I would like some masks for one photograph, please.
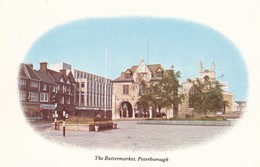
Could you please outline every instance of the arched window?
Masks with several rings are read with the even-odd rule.
[[[210,77],[209,79],[209,76],[205,75],[207,76],[204,76],[204,80],[207,81],[209,81]]]

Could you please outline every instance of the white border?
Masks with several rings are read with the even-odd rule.
[[[260,124],[257,100],[260,99],[259,94],[258,85],[259,81],[257,64],[260,53],[260,21],[260,5],[258,0],[251,0],[247,1],[243,0],[220,0],[216,1],[212,0],[184,0],[180,1],[174,0],[162,0],[158,1],[152,0],[109,0],[105,1],[99,0],[92,1],[88,0],[75,0],[71,1],[53,0],[0,0],[0,41],[1,63],[0,67],[1,79],[0,93],[1,97],[0,101],[1,121],[1,164],[11,166],[73,166],[77,165],[82,166],[110,166],[114,165],[123,166],[159,166],[157,165],[167,166],[256,166],[260,165],[260,160],[258,157],[260,148],[259,139],[259,130]],[[159,153],[153,152],[149,153],[135,153],[99,151],[91,153],[81,149],[71,149],[52,143],[33,133],[31,128],[24,122],[23,115],[19,113],[20,108],[16,91],[17,85],[17,70],[19,64],[34,41],[50,29],[59,24],[78,19],[90,17],[117,17],[119,16],[147,16],[177,18],[191,20],[212,27],[233,41],[243,55],[249,71],[249,84],[250,88],[248,101],[248,112],[234,130],[211,144],[177,152]],[[94,154],[117,156],[123,155],[132,156],[169,156],[170,162],[162,164],[152,163],[137,163],[94,161]]]

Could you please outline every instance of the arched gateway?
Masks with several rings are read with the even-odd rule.
[[[121,103],[120,110],[120,118],[124,118],[133,117],[133,108],[131,103],[127,101],[125,101]]]

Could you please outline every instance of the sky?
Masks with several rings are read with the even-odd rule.
[[[24,58],[24,63],[32,63],[35,69],[39,69],[39,62],[48,62],[48,67],[52,64],[64,62],[70,64],[75,69],[84,71],[101,76],[105,76],[105,57],[107,54],[107,77],[111,79],[116,79],[124,71],[134,65],[139,65],[142,59],[147,64],[160,64],[166,69],[170,69],[172,64],[175,71],[180,71],[181,74],[180,83],[188,78],[194,78],[198,77],[199,61],[202,60],[205,69],[210,69],[213,60],[216,65],[216,75],[218,80],[222,82],[228,82],[229,90],[234,96],[236,100],[246,100],[248,91],[248,79],[247,68],[242,56],[239,51],[233,43],[219,32],[210,27],[207,27],[201,24],[185,20],[143,17],[122,17],[120,18],[98,18],[78,20],[57,26],[45,33],[36,40],[28,51]]]

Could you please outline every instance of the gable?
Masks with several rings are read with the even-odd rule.
[[[64,83],[64,79],[63,76],[62,76],[59,81],[60,82]]]
[[[28,77],[25,72],[24,69],[25,68],[20,68],[19,75],[19,76],[24,77]]]
[[[150,71],[146,65],[143,60],[142,60],[138,67],[137,66],[136,72],[139,73],[148,73],[146,72]]]
[[[155,71],[158,72],[163,72],[162,68],[161,67],[157,67],[159,68]]]
[[[71,82],[69,78],[68,77],[67,84],[69,84],[70,86]]]
[[[128,69],[124,72],[127,74],[131,74],[132,73],[131,70]]]

